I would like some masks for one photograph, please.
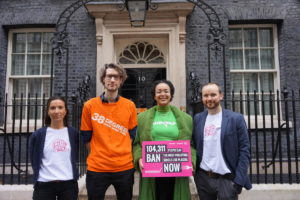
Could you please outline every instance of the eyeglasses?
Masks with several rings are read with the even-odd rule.
[[[118,75],[108,74],[104,77],[107,79],[111,80],[113,77],[115,80],[119,80],[121,77]]]

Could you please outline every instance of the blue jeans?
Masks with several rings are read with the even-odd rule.
[[[78,185],[77,181],[73,180],[68,180],[70,181],[63,181],[43,182],[36,182],[34,186],[33,199],[34,200],[77,200],[78,196]]]
[[[132,193],[134,181],[134,169],[129,169],[131,170],[127,170],[119,172],[99,172],[87,171],[86,181],[86,185],[88,196],[88,200],[104,200],[105,195],[107,188],[111,185],[113,185],[115,189],[117,197],[118,200],[131,200],[132,198]]]

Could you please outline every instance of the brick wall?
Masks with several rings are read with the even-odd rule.
[[[41,27],[51,25],[54,27],[62,11],[76,1],[74,0],[5,0],[1,0],[0,3],[0,53],[0,97],[5,91],[7,60],[7,49],[8,31],[13,28],[18,27],[30,28],[33,27]],[[68,25],[68,30],[71,42],[69,48],[70,52],[69,63],[69,95],[74,92],[76,92],[79,82],[83,79],[85,75],[90,75],[92,79],[92,83],[95,83],[96,59],[96,52],[95,29],[94,19],[88,16],[84,7],[81,7],[73,14]],[[54,93],[65,95],[65,67],[61,68],[60,69],[56,62],[55,70]],[[95,95],[95,87],[93,87],[91,95]]]
[[[300,69],[298,65],[300,62],[300,58],[299,54],[300,50],[300,2],[297,0],[291,0],[287,1],[279,0],[230,0],[222,1],[212,0],[207,2],[219,15],[225,34],[228,34],[228,22],[236,22],[247,21],[247,23],[274,23],[278,24],[279,62],[280,69],[279,73],[280,79],[280,86],[281,90],[285,86],[291,89],[299,89],[300,80],[299,77]],[[197,7],[194,12],[188,17],[187,24],[186,56],[187,74],[187,84],[189,87],[190,83],[188,79],[189,72],[194,71],[200,78],[201,85],[208,81],[207,68],[208,59],[207,54],[207,43],[208,21],[202,10]],[[224,87],[224,77],[223,68],[218,57],[216,61],[211,63],[211,67],[213,70],[212,78],[211,80],[220,84]],[[226,74],[225,74],[227,81],[226,88],[228,92],[230,88],[228,61],[228,49],[226,49],[225,63],[226,67]],[[188,111],[192,107],[189,105],[191,94],[190,88],[187,88],[187,99]]]
[[[212,0],[207,2],[219,15],[225,34],[228,33],[228,22],[246,21],[256,23],[261,22],[278,24],[280,72],[280,87],[286,86],[289,88],[298,89],[300,70],[297,63],[300,63],[300,58],[299,54],[300,50],[300,2],[297,0],[226,0],[222,1]],[[35,25],[50,24],[55,25],[62,11],[74,2],[75,0],[11,0],[1,0],[0,3],[0,41],[0,94],[3,96],[5,89],[7,58],[7,38],[9,29],[14,25],[24,25],[28,27]],[[95,96],[96,70],[96,52],[95,29],[94,19],[90,18],[86,13],[85,8],[82,7],[74,13],[68,26],[68,30],[71,39],[69,63],[69,95],[76,91],[78,84],[85,75],[90,75],[92,79],[92,85],[91,96]],[[209,26],[209,22],[202,9],[196,8],[192,14],[187,19],[186,57],[187,75],[187,100],[188,110],[192,109],[189,104],[191,95],[190,84],[188,77],[190,72],[193,71],[200,77],[201,84],[208,82],[208,58],[207,35]],[[225,86],[228,92],[230,87],[229,83],[228,52],[226,48],[225,55],[225,75],[224,73],[222,55],[216,58],[210,59],[212,72],[211,80],[220,83],[224,88],[224,75],[228,83]],[[54,88],[56,93],[64,94],[65,78],[65,67],[60,68],[56,67],[55,72],[55,83]],[[6,29],[2,28],[4,24]]]

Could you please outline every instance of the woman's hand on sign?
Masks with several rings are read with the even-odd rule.
[[[139,166],[141,171],[142,171],[144,167],[143,168],[142,158],[140,158],[139,161]]]

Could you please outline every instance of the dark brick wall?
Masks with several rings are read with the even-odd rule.
[[[278,34],[279,71],[279,81],[281,92],[285,86],[289,90],[296,90],[296,96],[299,97],[300,73],[300,58],[299,54],[300,50],[300,1],[296,0],[230,0],[222,1],[212,0],[207,2],[219,15],[225,34],[228,34],[228,23],[242,23],[257,24],[262,23],[273,24],[277,24]],[[208,20],[201,9],[196,8],[194,12],[188,17],[186,26],[187,30],[186,47],[187,85],[187,110],[192,114],[192,106],[190,105],[192,93],[190,87],[190,81],[188,78],[189,72],[194,71],[199,76],[201,85],[208,81],[207,68],[208,61],[207,52],[207,41],[206,37],[208,32]],[[293,128],[288,134],[290,137],[290,144],[294,145],[295,141],[299,143],[300,138],[299,134],[300,130],[296,124],[299,124],[299,108],[297,105],[294,113],[296,113],[295,118],[292,119],[292,112],[293,108],[290,108],[288,121],[292,124]],[[217,62],[222,62],[218,57],[216,61],[211,63],[212,73],[211,80],[218,83],[224,88],[224,80],[223,67]],[[258,152],[262,152],[265,140],[269,149],[271,145],[271,136],[270,131],[266,131],[266,141],[263,137],[262,131],[258,131],[258,137]],[[228,47],[226,47],[225,58],[225,76],[227,80],[226,88],[228,92],[230,88],[230,78],[228,60]],[[282,150],[286,158],[287,146],[286,140],[287,134],[285,131],[282,136]],[[252,137],[252,154],[255,158],[256,152],[255,137]],[[285,115],[284,104],[282,104],[282,120],[287,120]],[[291,145],[291,156],[293,157],[295,153],[295,148]],[[270,155],[270,150],[267,150],[268,158]],[[275,138],[279,133],[275,131]],[[263,156],[259,153],[260,158]]]
[[[0,29],[0,101],[1,103],[4,99],[4,94],[3,96],[5,89],[5,84],[6,78],[5,80],[6,74],[6,68],[7,58],[6,54],[7,50],[7,33],[4,29]]]
[[[220,18],[224,33],[228,35],[228,23],[250,23],[254,24],[263,23],[272,23],[277,24],[278,29],[279,61],[279,66],[280,90],[284,87],[290,89],[298,90],[300,83],[300,53],[300,0],[211,0],[206,2],[212,6]],[[54,27],[62,11],[77,0],[0,0],[0,98],[4,97],[6,84],[7,62],[7,55],[8,33],[10,29],[23,27],[27,28],[36,27],[42,27],[46,25],[51,25]],[[74,93],[85,75],[90,75],[92,85],[91,92],[91,96],[95,96],[96,70],[96,55],[95,26],[94,19],[90,18],[86,12],[83,6],[74,13],[68,26],[68,30],[70,38],[69,57],[69,69],[68,80],[69,87],[68,96]],[[190,114],[192,109],[190,104],[192,94],[190,86],[189,74],[193,71],[200,79],[201,84],[208,82],[208,43],[207,38],[209,23],[205,14],[200,8],[196,7],[194,11],[187,17],[186,29],[187,33],[186,38],[187,96],[187,109]],[[211,81],[220,83],[222,87],[229,91],[230,85],[230,78],[228,60],[228,48],[225,40],[225,63],[223,61],[223,54],[210,58],[211,66]],[[287,150],[287,143],[285,139],[289,133],[292,146],[300,139],[299,126],[296,127],[295,121],[299,122],[298,105],[295,119],[288,119],[294,124],[291,130],[288,134],[284,132],[282,138],[282,144],[285,158]],[[54,85],[54,93],[64,95],[65,93],[65,68],[60,66],[56,63]],[[266,139],[263,138],[265,132],[258,130],[259,140],[257,155],[261,159],[264,155],[261,153],[265,140],[268,145],[267,154],[269,158],[271,155],[271,132],[267,130],[266,135]],[[252,137],[252,154],[254,159],[256,154],[256,142],[255,137]],[[3,110],[0,106],[0,125],[3,121]],[[291,149],[292,156],[298,151]],[[252,130],[251,135],[253,136],[257,133]],[[227,82],[224,86],[224,76]],[[292,116],[290,107],[288,113]],[[277,131],[273,134],[277,137],[278,133]],[[225,64],[225,75],[224,72],[224,64]]]
[[[87,75],[91,76],[92,89],[91,87],[91,96],[94,96],[96,92],[95,90],[96,76],[96,49],[95,32],[95,28],[94,19],[90,18],[86,13],[85,9],[83,7],[77,11],[75,16],[72,19],[68,26],[69,28],[70,41],[69,54],[69,70],[68,74],[69,92],[68,94],[77,93],[78,83]],[[64,65],[60,70],[57,62],[55,73],[56,77],[55,77],[54,81],[57,87],[56,92],[60,93],[65,94],[65,69]]]
[[[226,0],[222,1],[214,0],[206,2],[214,8],[219,16],[226,35],[228,32],[228,22],[266,23],[274,23],[278,24],[278,34],[280,69],[280,87],[286,86],[293,89],[298,89],[300,70],[298,66],[300,59],[298,55],[300,51],[300,2],[297,0]],[[10,28],[14,25],[25,25],[25,26],[49,24],[55,25],[62,11],[76,0],[0,0],[0,48],[0,93],[2,97],[5,90],[7,56],[7,34]],[[69,63],[69,94],[73,93],[78,86],[78,82],[87,74],[91,75],[92,79],[92,97],[96,93],[95,89],[96,77],[96,53],[95,30],[94,20],[87,15],[84,6],[74,13],[68,26],[71,41]],[[201,85],[208,81],[208,58],[207,35],[209,26],[209,22],[206,16],[202,10],[196,7],[194,11],[187,19],[186,57],[187,75],[187,100],[188,110],[191,110],[190,103],[191,98],[190,82],[188,78],[190,72],[194,71],[200,78]],[[210,59],[212,73],[211,80],[220,83],[224,88],[224,75],[227,79],[226,89],[228,92],[230,87],[229,79],[228,56],[227,45],[225,48],[225,75],[224,72],[223,59],[222,55]],[[65,94],[65,67],[60,68],[56,67],[55,76],[55,93]]]
[[[74,0],[5,0],[1,0],[0,3],[0,81],[0,96],[3,96],[5,91],[7,60],[7,47],[8,33],[10,29],[24,27],[24,28],[41,27],[51,25],[54,27],[61,13],[70,5],[76,1]],[[69,65],[69,95],[76,91],[79,82],[83,79],[85,75],[90,75],[92,79],[92,83],[95,84],[96,58],[95,26],[94,21],[86,12],[84,7],[81,7],[73,14],[68,25],[68,31],[71,39],[69,50],[70,50]],[[56,62],[55,70],[54,93],[65,95],[65,68],[59,68]],[[93,86],[91,95],[95,95],[95,86]]]
[[[230,0],[222,1],[212,0],[208,2],[219,15],[225,34],[228,34],[228,23],[248,23],[257,24],[262,23],[277,24],[278,30],[279,58],[279,65],[280,69],[279,73],[280,79],[280,88],[286,87],[290,89],[299,89],[300,80],[299,77],[300,69],[298,65],[300,61],[299,53],[300,51],[300,2],[297,0],[290,0],[286,1],[282,0]],[[207,68],[207,43],[208,21],[202,10],[198,8],[188,17],[186,28],[187,28],[186,52],[187,80],[187,109],[191,111],[190,98],[192,94],[189,86],[191,85],[188,79],[189,72],[194,71],[200,78],[201,85],[208,81]],[[211,63],[212,70],[212,81],[217,82],[224,87],[224,79],[223,68],[220,64],[220,58],[217,58],[217,61]],[[229,79],[230,77],[228,65],[228,47],[226,47],[225,58],[226,72],[225,76],[227,80],[226,88],[229,92],[230,84]]]

